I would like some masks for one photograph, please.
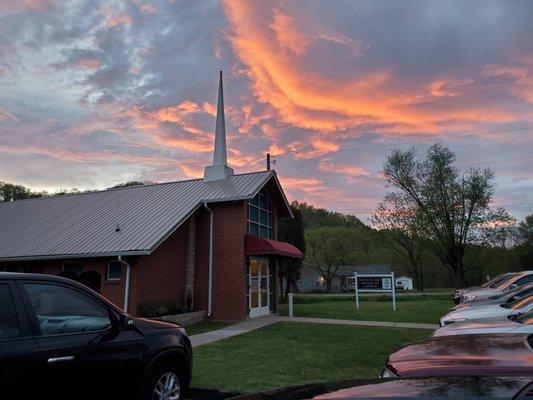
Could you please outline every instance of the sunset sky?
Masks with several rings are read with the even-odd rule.
[[[170,181],[200,177],[212,157],[218,70],[224,71],[227,134],[230,165],[239,173],[265,169],[265,153],[277,154],[275,167],[289,199],[309,202],[320,207],[357,215],[365,222],[386,190],[379,170],[394,145],[407,150],[413,144],[422,155],[432,141],[441,140],[457,153],[460,168],[491,166],[496,172],[497,187],[494,205],[503,206],[520,220],[533,210],[533,1],[429,1],[337,0],[319,1],[194,1],[0,0],[0,180],[52,191],[62,188],[96,189],[131,180]]]

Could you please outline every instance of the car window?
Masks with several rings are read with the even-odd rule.
[[[63,286],[50,284],[25,284],[24,286],[28,294],[29,298],[34,310],[43,336],[85,332],[102,331],[110,328],[111,324],[109,310],[104,306],[89,297],[74,290]]]
[[[504,275],[499,275],[489,280],[481,285],[480,287],[485,288],[486,288],[494,284],[496,284],[510,277],[510,275],[508,274],[502,274]]]
[[[507,308],[511,308],[517,310],[521,309],[533,303],[533,295],[531,295],[526,297],[518,299],[510,303],[504,304],[503,307]]]
[[[495,281],[491,284],[490,284],[489,288],[497,288],[504,287],[506,283],[512,279],[515,275],[516,274],[511,274],[513,275],[507,275],[502,277],[502,278]]]
[[[0,340],[17,338],[21,336],[17,316],[8,284],[0,284]]]
[[[527,289],[523,290],[518,290],[514,292],[517,293],[507,299],[506,302],[507,303],[512,303],[525,297],[533,294],[533,287],[528,287]]]
[[[533,309],[532,311],[528,311],[530,312],[520,314],[515,320],[517,322],[527,325],[533,325]]]
[[[533,282],[533,274],[529,274],[529,275],[524,276],[512,283],[518,286],[520,286]]]

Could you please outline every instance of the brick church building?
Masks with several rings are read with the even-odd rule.
[[[222,78],[220,74],[213,164],[205,168],[204,177],[200,179],[117,188],[94,192],[64,195],[0,203],[0,270],[59,274],[81,281],[133,315],[138,315],[140,306],[146,302],[165,300],[175,302],[190,310],[205,311],[210,318],[221,320],[239,320],[276,312],[278,262],[284,257],[303,258],[302,253],[292,245],[277,240],[278,219],[291,217],[290,207],[275,172],[271,170],[237,175],[227,164]]]

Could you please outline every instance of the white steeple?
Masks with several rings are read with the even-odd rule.
[[[204,172],[204,181],[212,181],[224,179],[229,176],[234,175],[234,171],[227,164],[226,136],[225,127],[223,92],[222,71],[220,71],[219,80],[219,88],[216,120],[215,143],[213,158],[213,165],[206,166]]]

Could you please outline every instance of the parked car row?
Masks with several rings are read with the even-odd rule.
[[[457,290],[453,299],[459,298],[459,303],[440,319],[439,326],[430,339],[409,346],[391,355],[381,375],[382,377],[413,376],[490,375],[533,375],[533,271],[524,271],[516,273],[508,273],[497,276],[479,287]]]
[[[387,363],[380,373],[380,378],[388,378],[381,383],[357,386],[328,393],[315,398],[320,400],[333,399],[380,398],[426,398],[436,396],[440,398],[528,398],[533,396],[533,271],[523,271],[516,273],[508,273],[497,276],[478,287],[457,290],[454,295],[455,306],[439,320],[439,326],[430,338],[407,346],[389,356]]]

